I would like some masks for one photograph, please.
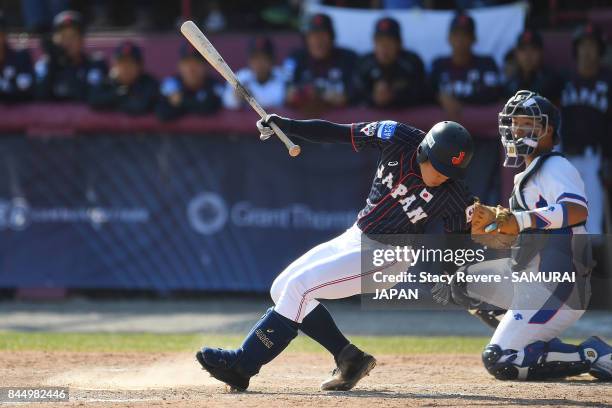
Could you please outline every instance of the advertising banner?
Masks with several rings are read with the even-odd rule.
[[[266,291],[277,274],[294,259],[313,246],[338,234],[354,223],[357,212],[363,206],[375,164],[374,152],[355,154],[349,145],[308,145],[300,158],[291,159],[282,145],[274,140],[264,144],[256,138],[217,136],[126,136],[94,136],[60,139],[32,139],[4,136],[0,145],[0,287],[116,288],[153,290],[160,292],[178,290]]]

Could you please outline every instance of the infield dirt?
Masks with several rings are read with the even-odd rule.
[[[259,375],[252,379],[250,390],[245,393],[232,393],[200,369],[190,353],[135,353],[65,352],[22,351],[18,352],[0,352],[0,386],[70,386],[70,402],[54,404],[31,404],[37,407],[57,406],[136,407],[219,407],[232,406],[259,407],[343,406],[358,407],[428,406],[435,407],[514,406],[557,406],[562,407],[589,406],[593,407],[612,406],[612,384],[597,382],[587,375],[564,381],[535,383],[501,382],[492,379],[483,369],[478,355],[377,355],[378,365],[352,392],[320,392],[317,386],[329,373],[333,366],[332,358],[324,354],[287,353],[265,367]]]

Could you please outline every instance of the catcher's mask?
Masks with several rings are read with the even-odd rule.
[[[531,91],[521,90],[508,100],[503,109],[498,116],[498,127],[505,153],[505,160],[503,164],[506,167],[519,167],[525,162],[525,157],[533,153],[538,145],[540,131],[547,128],[548,125],[553,126],[553,140],[556,144],[559,139],[560,116],[556,107],[547,99]],[[517,124],[516,118],[525,118],[532,119],[530,124]]]

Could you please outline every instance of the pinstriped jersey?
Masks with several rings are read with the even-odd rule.
[[[357,225],[365,234],[412,234],[425,232],[428,224],[441,219],[447,232],[465,232],[469,230],[473,208],[474,198],[461,181],[450,180],[437,187],[429,187],[424,184],[416,158],[418,146],[425,136],[425,132],[410,126],[392,121],[382,121],[369,123],[355,123],[351,125],[351,137],[353,148],[357,151],[368,145],[381,151],[375,176],[365,206],[358,215]]]

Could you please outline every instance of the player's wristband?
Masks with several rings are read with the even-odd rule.
[[[514,213],[521,231],[527,228],[544,229],[546,230],[564,228],[568,226],[568,220],[566,207],[563,203],[559,203],[550,206],[533,210]],[[532,224],[531,214],[535,220],[535,225]]]
[[[532,224],[532,221],[531,216],[529,211],[517,211],[512,213],[515,217],[520,231],[522,231],[526,229],[531,228]]]

